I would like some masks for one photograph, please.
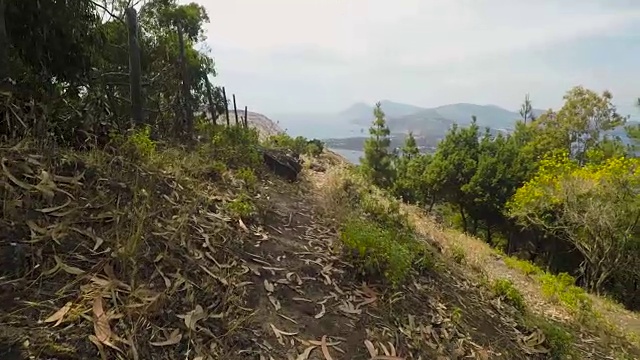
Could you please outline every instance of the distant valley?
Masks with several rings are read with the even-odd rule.
[[[472,116],[476,116],[478,125],[482,128],[489,128],[492,133],[509,133],[514,129],[516,121],[521,118],[519,112],[505,109],[495,105],[482,105],[463,103],[445,105],[432,108],[427,108],[386,100],[382,100],[381,104],[389,127],[391,131],[392,148],[401,147],[408,133],[412,131],[415,136],[419,147],[426,152],[433,151],[439,142],[446,134],[453,124],[461,126],[469,126],[472,120]],[[310,138],[318,138],[323,140],[329,148],[350,151],[357,153],[362,151],[365,138],[369,137],[368,130],[373,118],[373,112],[374,106],[366,103],[357,103],[338,113],[316,114],[271,114],[270,118],[275,119],[280,127],[293,136],[301,135]],[[625,138],[623,129],[617,129],[614,134]],[[547,110],[534,109],[534,115],[539,116]]]

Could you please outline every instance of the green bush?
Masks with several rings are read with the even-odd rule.
[[[542,290],[544,295],[567,306],[571,310],[577,313],[588,312],[592,311],[592,302],[585,291],[585,290],[575,285],[575,278],[566,273],[561,273],[558,275],[554,275],[550,273],[545,273],[539,277],[539,279],[542,285]]]
[[[393,231],[386,229],[371,221],[353,216],[343,224],[339,237],[349,253],[358,257],[361,272],[372,277],[380,274],[393,285],[398,285],[405,279],[411,269],[413,262],[416,258],[416,254],[408,244],[413,239],[403,238]]]
[[[235,174],[236,178],[242,181],[248,188],[253,189],[256,185],[258,183],[258,179],[253,169],[249,168],[240,168]]]
[[[524,298],[522,295],[509,279],[499,279],[494,281],[492,287],[495,294],[501,298],[506,302],[510,304],[520,311],[524,311],[526,307]]]
[[[255,215],[256,211],[256,207],[251,198],[246,194],[242,193],[239,197],[231,201],[224,204],[223,207],[224,211],[234,218],[247,219]]]
[[[319,139],[308,140],[307,138],[300,136],[294,138],[283,132],[282,134],[272,135],[265,141],[265,145],[272,148],[281,149],[285,149],[297,154],[307,154],[315,157],[321,154],[324,149],[324,145]]]
[[[223,126],[217,126],[213,131],[215,132],[212,137],[211,142],[211,148],[207,150],[207,155],[213,160],[217,160],[222,162],[232,169],[239,169],[245,167],[255,169],[261,165],[262,161],[259,149],[259,138],[257,130],[253,128],[245,129],[247,128],[233,126],[229,127]]]

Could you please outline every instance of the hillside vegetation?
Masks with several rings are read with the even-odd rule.
[[[409,139],[401,155],[389,152],[384,112],[378,105],[363,165],[353,168],[318,141],[289,136],[256,114],[227,118],[231,103],[223,89],[210,84],[216,73],[212,56],[196,49],[209,15],[202,6],[167,0],[148,0],[136,11],[124,2],[77,0],[62,2],[0,1],[0,139],[0,359],[296,359],[380,359],[632,359],[640,357],[636,336],[638,316],[603,295],[607,295],[634,310],[636,255],[636,159],[615,140],[599,137],[599,131],[624,122],[612,109],[609,98],[578,87],[569,92],[564,109],[533,119],[527,114],[513,136],[482,136],[477,126],[453,128],[433,156],[421,155]]]

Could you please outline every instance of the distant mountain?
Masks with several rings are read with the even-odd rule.
[[[421,137],[425,147],[432,147],[444,137],[453,124],[468,126],[471,122],[472,116],[476,116],[478,125],[482,128],[489,127],[492,133],[513,131],[516,123],[521,117],[518,110],[511,111],[495,105],[480,105],[468,103],[463,103],[444,105],[432,108],[428,108],[386,100],[382,100],[381,104],[386,116],[387,123],[393,135],[400,141],[409,131]],[[289,114],[273,115],[272,118],[279,120],[282,127],[291,135],[300,135],[312,138],[328,139],[330,144],[343,146],[349,144],[346,148],[354,150],[359,150],[364,137],[368,137],[368,129],[374,119],[374,105],[359,102],[338,113],[328,114]],[[622,127],[611,132],[627,141]],[[534,116],[539,116],[547,110],[533,109]]]
[[[381,105],[392,132],[403,132],[412,131],[418,133],[446,130],[454,123],[464,126],[470,124],[472,115],[477,116],[478,126],[499,129],[512,129],[520,116],[519,111],[511,111],[495,105],[480,105],[468,103],[462,103],[439,106],[434,108],[428,108],[387,100],[382,100]],[[327,123],[335,121],[346,121],[354,125],[368,128],[373,120],[374,105],[359,102],[332,116],[326,115]],[[534,115],[538,116],[545,110],[534,109]],[[334,121],[328,121],[329,117]]]

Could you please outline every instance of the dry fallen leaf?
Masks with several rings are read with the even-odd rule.
[[[242,220],[243,219],[239,219],[238,221],[239,225],[242,229],[243,230],[248,233],[250,232],[249,230]]]
[[[89,335],[89,339],[98,349],[102,360],[107,360],[107,358],[103,344],[93,335]]]
[[[56,322],[53,326],[55,327],[59,325],[62,321],[64,317],[69,311],[71,309],[72,303],[73,302],[67,302],[65,305],[49,317],[43,321],[46,323],[52,322]]]
[[[181,341],[182,337],[182,335],[179,330],[180,329],[175,329],[169,336],[166,341],[154,342],[150,342],[150,345],[155,346],[168,346],[177,344]]]
[[[306,360],[308,359],[310,354],[317,346],[308,346],[303,352],[303,353],[297,356],[296,360]]]
[[[95,335],[96,339],[102,343],[108,342],[112,335],[110,327],[108,322],[108,318],[104,310],[102,298],[99,294],[94,300],[93,305],[93,311],[94,319],[93,317]]]
[[[375,348],[375,347],[371,341],[367,340],[365,340],[364,343],[372,359],[373,358],[376,356],[377,356],[377,351]]]
[[[266,290],[266,291],[270,293],[274,291],[275,289],[274,285],[270,283],[266,278],[264,281],[264,287]]]
[[[79,275],[84,274],[84,271],[76,267],[70,266],[66,264],[56,255],[54,255],[54,258],[57,264],[55,268],[60,269],[70,274],[75,275]]]
[[[314,318],[319,319],[323,317],[325,315],[326,309],[324,305],[325,304],[321,304],[321,308],[322,307],[320,312],[314,316]]]
[[[46,214],[55,212],[62,209],[66,207],[71,203],[71,199],[67,199],[67,201],[63,204],[58,206],[46,208],[38,209],[35,210]]]
[[[178,317],[183,319],[188,329],[195,331],[196,329],[196,325],[197,321],[204,319],[206,317],[204,311],[204,310],[201,305],[196,305],[196,308],[193,310],[184,315],[178,315]]]
[[[323,355],[325,358],[325,360],[333,360],[329,352],[326,340],[326,335],[323,335],[321,341],[321,348]]]

